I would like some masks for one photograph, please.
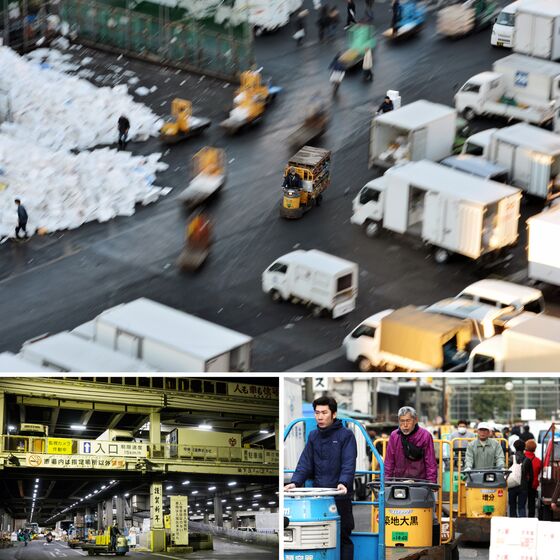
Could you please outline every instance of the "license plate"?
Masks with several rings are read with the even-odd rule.
[[[354,310],[355,306],[355,302],[351,299],[350,301],[344,302],[335,306],[332,313],[333,318],[337,318]]]
[[[497,41],[497,46],[500,47],[504,46],[504,45],[503,41]]]
[[[284,531],[284,542],[293,542],[293,533],[291,530],[288,530]]]

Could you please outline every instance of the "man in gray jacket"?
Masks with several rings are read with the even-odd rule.
[[[485,422],[480,422],[477,429],[478,438],[468,444],[466,454],[464,470],[494,468],[503,469],[505,465],[505,460],[504,453],[500,444],[496,439],[490,438],[491,428],[489,424]]]

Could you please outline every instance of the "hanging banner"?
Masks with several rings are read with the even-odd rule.
[[[80,456],[57,455],[37,454],[26,454],[26,466],[32,467],[63,468],[101,469],[126,469],[126,462],[124,459]]]
[[[171,496],[170,500],[171,506],[170,516],[171,526],[171,538],[175,545],[188,545],[189,541],[188,528],[188,496]]]
[[[164,527],[163,502],[162,483],[153,483],[150,488],[150,523],[152,529],[163,529]]]
[[[132,442],[115,442],[92,440],[80,440],[78,453],[84,455],[107,456],[130,457],[144,458],[148,457],[148,445],[144,443]]]
[[[71,455],[73,452],[73,439],[53,438],[47,438],[47,454],[64,454]]]

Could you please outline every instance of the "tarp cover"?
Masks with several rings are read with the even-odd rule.
[[[444,365],[443,345],[457,334],[457,348],[462,351],[472,338],[471,326],[468,321],[454,318],[434,313],[429,313],[419,310],[413,306],[408,306],[395,311],[381,320],[381,336],[380,347],[382,351],[400,356],[432,366],[439,369]]]

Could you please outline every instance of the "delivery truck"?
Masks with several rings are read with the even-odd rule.
[[[492,46],[512,48],[514,43],[515,23],[517,8],[521,2],[519,0],[506,5],[501,11],[493,24],[491,36],[491,44]]]
[[[68,332],[62,332],[54,335],[35,338],[24,343],[21,352],[23,358],[40,366],[63,372],[146,372],[155,371],[149,365],[135,358],[111,349],[99,345]]]
[[[482,115],[498,116],[544,126],[554,120],[560,94],[560,64],[554,62],[542,60],[519,54],[513,54],[494,62],[492,71],[485,71],[469,78],[455,95],[455,108],[465,119],[470,120]]]
[[[545,315],[537,315],[521,322],[517,325],[509,328],[499,335],[482,342],[473,349],[470,356],[467,371],[474,372],[526,372],[530,371],[547,372],[558,372],[560,365],[560,318]]]
[[[374,117],[371,124],[369,152],[369,168],[374,166],[385,168],[413,161],[418,161],[424,159],[438,161],[452,153],[456,132],[457,122],[455,110],[449,107],[424,100],[419,100],[383,114]]]
[[[459,154],[461,155],[451,156],[442,160],[441,163],[446,166],[484,179],[495,181],[501,183],[508,184],[509,180],[509,170],[504,166],[490,162],[483,157],[465,154]]]
[[[439,164],[425,160],[389,169],[382,177],[371,181],[364,186],[353,201],[353,212],[351,223],[365,227],[366,236],[374,237],[384,228],[393,232],[418,237],[432,247],[436,263],[445,263],[452,254],[459,254],[475,260],[495,258],[502,250],[516,243],[518,236],[518,225],[521,194],[518,189],[463,173]]]
[[[301,303],[311,307],[314,316],[319,317],[329,313],[334,319],[349,313],[355,309],[358,290],[358,265],[350,261],[316,250],[296,250],[280,257],[271,264],[262,274],[262,290],[277,302],[290,300],[295,303]]]
[[[119,305],[100,314],[95,320],[95,342],[99,344],[144,361],[160,371],[175,372],[211,372],[249,371],[252,338],[248,336],[188,314],[145,298],[141,298],[128,303]]]
[[[365,372],[374,370],[389,371],[407,371],[414,372],[445,371],[466,365],[473,337],[472,324],[468,319],[459,319],[433,313],[427,313],[413,306],[409,306],[397,310],[389,309],[371,316],[355,328],[344,340],[343,345],[347,359],[358,366],[359,370]]]
[[[513,48],[515,52],[550,60],[560,59],[560,0],[525,0],[519,3],[516,16]]]
[[[497,130],[492,134],[486,157],[491,161],[507,168],[509,172],[510,183],[531,195],[548,200],[555,198],[560,192],[560,136],[552,132],[524,123],[519,123],[512,126]]]
[[[528,275],[530,279],[553,285],[560,286],[560,252],[558,245],[560,238],[560,205],[557,204],[541,213],[531,217],[527,220],[528,232]]]

